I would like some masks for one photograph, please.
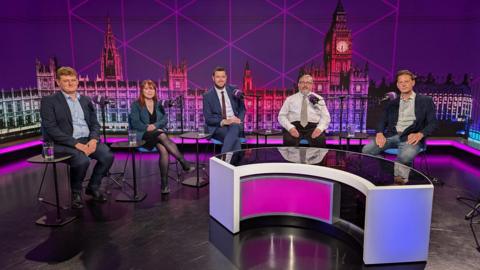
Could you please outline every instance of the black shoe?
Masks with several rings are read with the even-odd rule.
[[[196,167],[195,169],[195,166],[191,166],[193,165],[190,166],[186,169],[183,170],[187,173],[189,173],[195,171]]]
[[[161,188],[161,194],[169,194],[170,192],[169,186],[168,185],[166,186]]]
[[[183,160],[180,161],[180,163],[182,167],[183,170],[188,173],[191,172],[193,172],[195,170],[195,166],[193,166],[187,161],[183,159]]]
[[[99,202],[106,202],[107,200],[106,196],[100,191],[97,189],[93,190],[95,189],[86,188],[85,193],[87,195],[88,195],[92,196],[93,200]]]
[[[76,209],[82,209],[84,207],[82,197],[80,192],[72,192],[72,197],[71,208]]]

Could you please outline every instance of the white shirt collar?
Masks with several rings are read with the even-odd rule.
[[[214,87],[216,91],[216,92],[220,94],[221,92],[226,90],[226,87],[221,88],[223,89],[218,89],[215,85]]]
[[[399,98],[403,101],[404,101],[414,100],[416,96],[416,93],[412,91],[412,94],[405,100],[403,98]]]
[[[71,96],[60,90],[61,92],[67,100],[72,100]],[[80,97],[80,94],[77,92],[76,93],[76,97],[78,101]]]

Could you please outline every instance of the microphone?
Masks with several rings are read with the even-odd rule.
[[[245,95],[246,94],[242,91],[238,89],[234,89],[233,92],[233,96],[238,99],[244,99]]]
[[[318,104],[319,100],[320,100],[317,96],[310,94],[308,97],[309,102],[313,104],[314,105]]]
[[[114,100],[101,95],[97,95],[93,97],[92,100],[95,104],[104,105],[106,105],[114,102]]]
[[[161,105],[165,108],[168,108],[176,106],[181,104],[182,102],[182,96],[177,96],[175,99],[163,100],[160,101]]]
[[[384,98],[381,99],[380,102],[381,102],[385,101],[390,100],[390,101],[396,99],[397,97],[397,96],[396,92],[389,92],[384,95]]]

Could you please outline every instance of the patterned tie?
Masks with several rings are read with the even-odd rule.
[[[307,95],[303,95],[303,98],[301,110],[300,123],[302,127],[306,127],[308,123],[308,102]]]
[[[221,91],[222,97],[222,105],[221,103],[222,109],[222,119],[226,119],[226,106],[224,92],[226,91]]]

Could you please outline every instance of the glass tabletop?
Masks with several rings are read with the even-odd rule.
[[[343,139],[345,138],[348,139],[368,139],[369,137],[369,135],[365,133],[363,133],[357,132],[353,134],[349,134],[346,132],[341,132],[340,134],[339,132],[339,137]]]
[[[262,147],[221,154],[215,157],[234,166],[240,166],[261,163],[292,163],[307,164],[328,167],[348,172],[359,176],[378,186],[405,185],[420,185],[431,184],[430,180],[424,175],[411,167],[379,157],[353,152],[338,150],[321,148],[303,147]]]
[[[111,146],[113,148],[126,148],[124,149],[137,148],[143,146],[146,142],[143,140],[139,141],[135,142],[137,143],[132,143],[128,141],[124,141],[112,143]]]
[[[254,134],[263,135],[263,136],[268,135],[277,135],[282,134],[282,130],[274,129],[259,129],[254,131]]]
[[[198,132],[188,132],[180,135],[181,138],[190,139],[202,139],[207,138],[211,136],[212,135],[208,133]]]

